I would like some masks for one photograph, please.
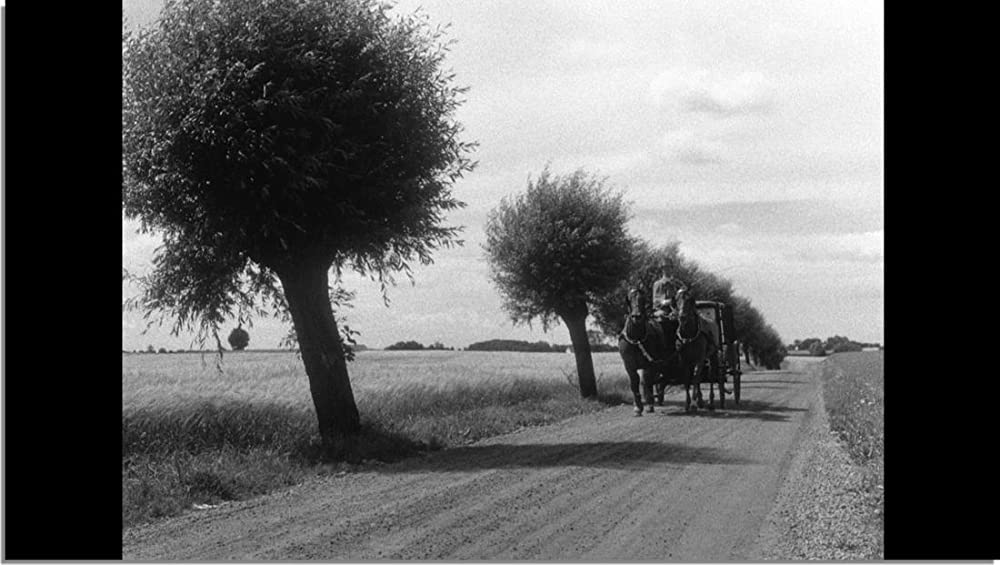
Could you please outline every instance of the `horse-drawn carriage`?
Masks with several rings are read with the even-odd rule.
[[[741,375],[738,346],[732,308],[724,303],[712,301],[695,301],[685,284],[674,298],[675,311],[668,316],[662,310],[651,318],[647,313],[646,293],[641,287],[630,289],[626,298],[628,312],[623,329],[619,335],[619,349],[628,374],[635,404],[636,415],[642,415],[644,404],[647,412],[654,412],[653,404],[663,405],[664,387],[668,385],[683,385],[685,389],[685,411],[704,407],[700,385],[709,384],[709,409],[714,409],[714,393],[716,384],[719,388],[720,407],[725,408],[726,383],[732,378],[733,388],[728,391],[733,394],[736,404],[740,401]]]
[[[737,406],[740,402],[741,374],[739,359],[739,346],[736,336],[736,331],[732,309],[729,305],[720,302],[710,301],[696,301],[695,305],[699,315],[711,322],[719,329],[715,336],[717,343],[716,355],[707,360],[709,380],[716,382],[720,388],[720,397],[723,401],[726,390],[725,383],[732,377],[732,393]]]

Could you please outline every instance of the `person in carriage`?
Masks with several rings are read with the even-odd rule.
[[[663,327],[666,335],[670,335],[668,327],[669,322],[677,321],[677,313],[673,298],[674,297],[678,286],[676,281],[668,275],[668,269],[666,264],[661,264],[660,269],[661,277],[654,282],[652,289],[653,299],[652,304],[654,309],[653,316]]]

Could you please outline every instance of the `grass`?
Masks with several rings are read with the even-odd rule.
[[[339,472],[369,461],[390,462],[422,452],[458,445],[532,425],[540,425],[630,401],[627,381],[618,353],[593,354],[601,402],[581,400],[576,386],[575,363],[572,356],[552,353],[422,352],[362,351],[348,367],[364,430],[357,440],[342,446],[333,462],[321,459],[314,412],[303,367],[295,353],[227,353],[220,375],[211,354],[123,355],[122,442],[123,528],[185,512],[195,507],[251,497],[295,484],[318,473]]]
[[[823,394],[831,429],[839,438],[862,475],[863,494],[869,510],[866,522],[877,534],[878,547],[882,546],[884,499],[884,400],[883,352],[863,352],[834,354],[825,362],[823,370]]]

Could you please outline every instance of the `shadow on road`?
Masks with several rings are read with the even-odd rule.
[[[684,402],[679,403],[680,411],[671,411],[666,414],[675,417],[695,417],[725,419],[751,419],[772,422],[784,422],[790,419],[789,413],[800,412],[807,412],[805,408],[794,408],[769,402],[749,399],[742,399],[738,408],[732,400],[727,399],[726,409],[720,409],[717,403],[715,411],[706,408],[700,409],[696,412],[687,413],[683,411]]]
[[[742,386],[748,386],[761,383],[772,384],[804,384],[806,381],[792,380],[776,380],[754,379],[747,379],[749,380],[743,381]]]
[[[725,465],[754,463],[749,460],[731,455],[727,451],[712,447],[694,447],[675,443],[644,441],[626,441],[622,442],[591,442],[540,444],[509,444],[475,445],[445,450],[425,458],[411,459],[400,464],[377,468],[376,472],[393,473],[405,473],[423,471],[453,472],[491,469],[577,467],[631,470],[640,470],[650,466],[675,463],[680,465],[692,463]]]

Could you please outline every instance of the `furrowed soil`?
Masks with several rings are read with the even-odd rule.
[[[367,466],[356,472],[333,474],[257,499],[227,504],[123,532],[123,557],[127,560],[395,560],[746,561],[765,559],[802,559],[788,540],[796,538],[794,522],[800,506],[819,494],[842,513],[806,532],[811,537],[845,539],[838,520],[850,520],[854,510],[837,474],[825,482],[822,465],[840,465],[835,453],[847,457],[827,428],[818,364],[808,358],[790,358],[788,370],[744,373],[741,406],[734,407],[730,396],[726,409],[684,414],[682,389],[667,396],[667,405],[639,418],[625,405],[389,464]],[[838,559],[864,559],[861,549],[842,545]],[[805,557],[826,560],[827,552]]]

